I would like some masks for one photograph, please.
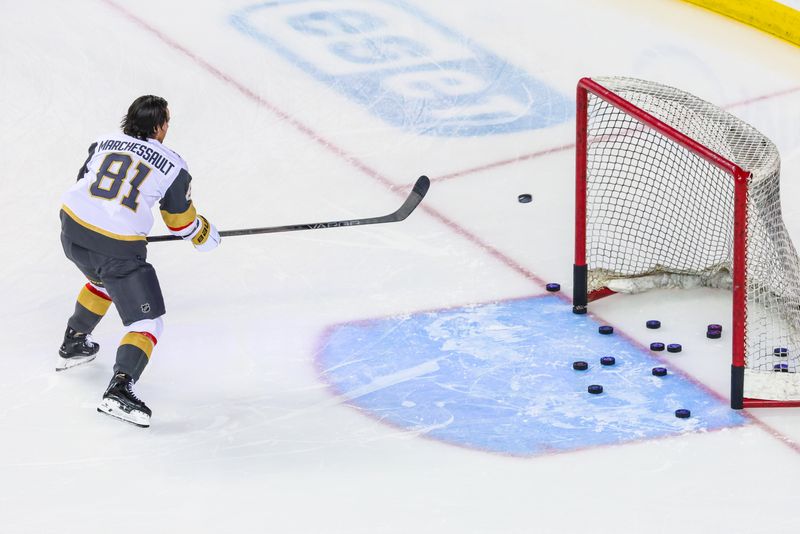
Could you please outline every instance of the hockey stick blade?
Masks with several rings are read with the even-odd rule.
[[[430,185],[430,181],[428,177],[424,175],[418,178],[411,192],[401,207],[392,214],[391,215],[395,217],[390,222],[398,222],[407,218],[417,207],[428,192]]]
[[[394,212],[387,215],[376,217],[323,222],[290,225],[271,227],[219,231],[221,237],[285,232],[351,226],[397,222],[404,220],[414,211],[428,192],[430,185],[429,177],[423,175],[418,178],[411,192],[402,205]],[[180,236],[171,235],[147,236],[147,242],[157,242],[182,240]]]

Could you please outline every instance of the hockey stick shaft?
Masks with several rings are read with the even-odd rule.
[[[351,226],[358,226],[396,222],[402,221],[409,216],[424,198],[430,186],[430,181],[426,175],[418,178],[411,192],[402,205],[394,212],[387,215],[376,217],[323,222],[287,225],[281,226],[220,231],[219,233],[221,237],[287,232],[305,230]],[[180,236],[172,235],[147,236],[147,242],[157,242],[182,240]]]

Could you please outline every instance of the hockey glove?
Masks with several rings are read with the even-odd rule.
[[[201,215],[197,215],[196,224],[195,228],[185,239],[190,240],[194,246],[198,251],[205,252],[212,250],[220,244],[221,240],[219,233],[214,225],[208,222],[206,218]]]

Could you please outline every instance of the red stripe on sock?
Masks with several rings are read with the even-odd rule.
[[[152,342],[154,346],[157,344],[157,340],[155,336],[148,332],[134,332],[146,337]]]
[[[112,300],[109,296],[95,288],[92,284],[88,283],[84,286],[88,291],[97,296],[106,300],[110,301]]]

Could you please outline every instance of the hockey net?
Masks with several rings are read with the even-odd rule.
[[[732,408],[800,405],[800,263],[782,219],[779,193],[780,159],[776,146],[757,130],[727,112],[684,91],[656,83],[628,78],[583,78],[578,86],[576,181],[576,243],[574,312],[583,313],[589,301],[617,292],[635,292],[657,287],[686,287],[705,286],[733,289],[733,323]]]

